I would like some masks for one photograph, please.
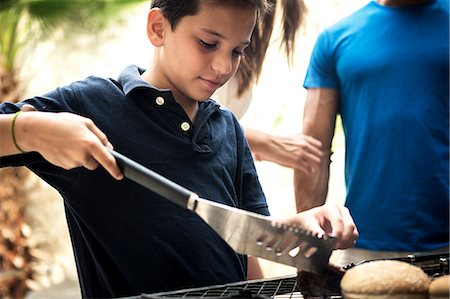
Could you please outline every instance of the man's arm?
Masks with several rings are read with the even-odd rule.
[[[298,170],[294,170],[294,187],[297,211],[300,212],[322,205],[325,203],[328,190],[329,170],[331,150],[331,145],[334,134],[335,124],[337,112],[338,94],[336,90],[330,89],[315,88],[309,89],[307,94],[304,112],[303,123],[303,134],[318,139],[322,144],[324,152],[324,157],[318,171],[310,173],[306,173]]]

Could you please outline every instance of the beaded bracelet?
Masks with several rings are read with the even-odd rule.
[[[17,143],[16,139],[15,132],[14,128],[16,120],[19,115],[22,111],[17,111],[14,115],[11,122],[11,127],[10,125],[12,139],[15,146],[21,153],[26,153],[26,151],[22,150]]]

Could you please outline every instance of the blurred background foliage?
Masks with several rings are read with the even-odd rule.
[[[108,27],[109,23],[120,21],[123,12],[128,10],[133,6],[147,0],[26,0],[0,0],[0,84],[1,90],[0,101],[9,100],[17,100],[17,73],[21,67],[18,57],[23,51],[31,51],[38,41],[57,36],[70,38],[77,34],[84,33],[97,33]]]

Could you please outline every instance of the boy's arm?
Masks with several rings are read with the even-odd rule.
[[[18,115],[16,116],[13,114],[3,114],[5,115],[0,114],[0,136],[2,137],[0,140],[0,157],[2,156],[13,155],[21,153],[21,151],[18,147],[17,140],[14,140],[15,136],[15,132],[16,131],[12,132],[15,126],[15,122]],[[24,104],[20,110],[21,112],[36,111],[38,110],[35,107],[29,104]]]
[[[329,169],[332,139],[334,135],[334,131],[337,112],[338,96],[338,91],[331,89],[314,88],[308,90],[305,106],[303,122],[303,133],[317,139],[322,143],[324,151],[324,158],[317,172],[307,173],[297,170],[294,171],[294,187],[297,211],[300,212],[325,204],[328,189]]]
[[[11,124],[13,120],[14,114],[0,114],[0,156],[4,156],[16,154],[19,154],[20,152],[16,146],[14,145],[13,140],[11,133]]]
[[[112,147],[107,138],[90,119],[71,113],[33,112],[22,112],[19,114],[0,114],[0,132],[2,137],[0,143],[0,156],[19,154],[21,149],[26,152],[39,152],[48,162],[65,169],[70,169],[78,167],[84,167],[91,170],[96,169],[100,163],[114,178],[121,179],[123,176],[115,162],[114,158],[105,147]]]
[[[318,171],[323,155],[321,142],[309,136],[301,134],[290,136],[279,136],[266,133],[256,130],[248,128],[245,128],[245,134],[256,160],[266,161],[270,161],[286,167],[289,167],[306,173]]]

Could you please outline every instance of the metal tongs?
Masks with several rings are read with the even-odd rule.
[[[212,229],[216,231],[229,246],[239,253],[258,257],[279,263],[295,267],[304,271],[320,274],[325,271],[336,240],[332,237],[318,237],[317,235],[299,228],[280,223],[268,217],[201,198],[196,194],[115,151],[110,150],[125,177],[147,188],[161,196],[177,204],[194,212],[204,220]]]

